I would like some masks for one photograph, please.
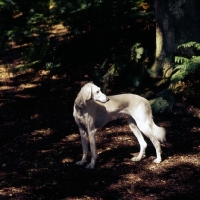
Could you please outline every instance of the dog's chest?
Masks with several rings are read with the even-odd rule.
[[[87,122],[86,121],[87,117],[83,110],[81,109],[73,108],[75,109],[74,112],[75,112],[74,117],[77,124],[78,125],[85,128],[87,127]]]

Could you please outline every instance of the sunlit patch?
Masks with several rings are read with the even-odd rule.
[[[69,158],[66,158],[64,159],[60,162],[64,164],[65,163],[69,163],[73,162],[73,159]]]
[[[111,186],[107,187],[112,190],[114,189],[117,190],[121,190],[123,184],[124,186],[127,185],[131,186],[132,187],[127,187],[126,189],[124,188],[127,193],[132,194],[134,193],[134,185],[136,185],[140,183],[142,181],[143,181],[139,176],[138,178],[138,174],[133,174],[129,173],[131,174],[122,175],[122,177],[115,183],[109,185]]]
[[[129,173],[130,174],[126,174],[122,176],[125,181],[131,181],[131,180],[135,182],[141,181],[142,179],[137,175],[139,174],[135,174]]]
[[[54,36],[62,35],[68,33],[69,33],[69,26],[65,26],[61,23],[60,23],[58,24],[57,24],[53,26],[52,27],[49,31],[51,37]],[[62,40],[62,38],[59,39]]]
[[[53,150],[40,150],[42,151],[38,151],[41,153],[52,153]]]
[[[38,84],[35,84],[30,83],[26,84],[23,84],[19,85],[18,90],[21,90],[29,88],[33,88],[38,87]]]
[[[50,74],[50,70],[39,70],[39,72],[38,72],[40,76],[45,76]]]
[[[77,134],[72,134],[68,136],[67,136],[63,139],[61,140],[64,142],[70,141],[74,141],[78,139],[79,139],[79,135]]]
[[[28,193],[26,192],[30,189],[27,187],[23,186],[19,188],[15,187],[10,187],[4,188],[0,190],[0,195],[3,197],[10,197],[20,194]]]
[[[44,129],[36,130],[30,134],[33,136],[39,136],[37,137],[41,136],[39,137],[44,136],[48,136],[52,134],[53,132],[49,127],[48,129]]]
[[[53,80],[58,80],[59,79],[58,75],[54,75],[50,78]]]
[[[11,91],[15,90],[15,87],[11,86],[1,86],[1,90],[3,91],[7,90],[11,90]]]

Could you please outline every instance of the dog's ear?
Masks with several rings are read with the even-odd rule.
[[[91,99],[92,91],[92,83],[90,83],[86,84],[86,85],[82,87],[81,92],[81,94],[83,98],[84,102],[85,102],[90,99]]]
[[[85,108],[86,104],[86,101],[90,99],[91,99],[91,97],[92,87],[90,83],[85,85],[84,85],[78,95],[75,101],[76,105],[80,108],[82,109]]]
[[[82,109],[86,106],[85,105],[82,95],[79,93],[77,96],[76,100],[75,98],[75,103],[78,108]]]

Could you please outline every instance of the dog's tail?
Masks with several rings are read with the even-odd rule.
[[[153,133],[156,138],[161,142],[166,142],[166,132],[164,128],[162,127],[158,127],[154,122],[153,124]]]

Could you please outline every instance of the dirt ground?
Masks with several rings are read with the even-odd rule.
[[[129,159],[139,151],[138,142],[129,129],[124,119],[114,121],[99,130],[97,136],[98,160],[94,170],[88,170],[81,166],[76,166],[75,162],[81,158],[82,151],[78,129],[72,116],[73,108],[73,102],[81,86],[82,74],[76,70],[76,78],[69,72],[57,74],[42,70],[35,72],[31,70],[13,76],[9,74],[1,66],[0,83],[0,108],[1,112],[0,119],[1,135],[0,146],[0,199],[13,199],[17,200],[26,199],[65,199],[69,200],[82,199],[106,200],[107,199],[126,200],[187,199],[200,199],[200,128],[199,109],[188,105],[176,103],[172,113],[167,113],[154,115],[154,119],[157,124],[166,128],[167,132],[167,143],[162,144],[163,162],[159,164],[152,163],[155,158],[155,149],[147,139],[148,145],[145,158],[139,162],[133,162]]]

